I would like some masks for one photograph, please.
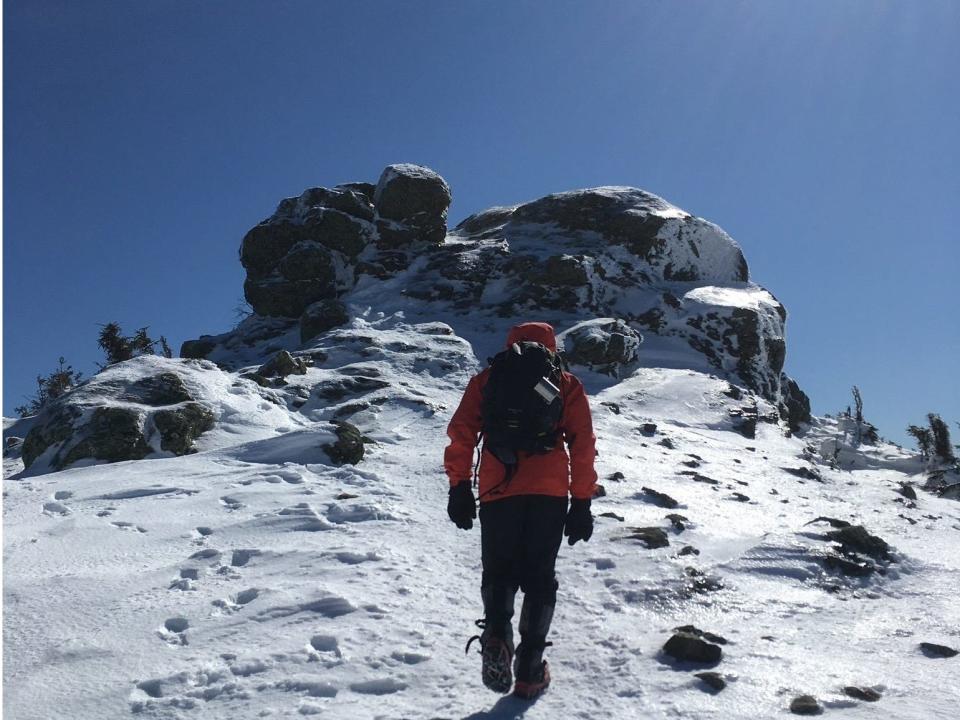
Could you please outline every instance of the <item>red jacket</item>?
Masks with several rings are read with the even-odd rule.
[[[589,404],[581,382],[571,373],[563,372],[561,386],[563,410],[557,443],[553,450],[544,454],[518,453],[519,461],[509,483],[503,485],[507,468],[484,447],[482,451],[479,473],[479,495],[481,503],[516,495],[544,495],[566,497],[568,493],[577,499],[592,498],[597,477],[594,467],[595,441]],[[447,432],[451,442],[445,450],[444,464],[451,486],[472,478],[474,454],[482,427],[482,390],[491,374],[488,367],[470,380],[459,406],[449,424]],[[555,352],[556,342],[553,328],[545,323],[524,323],[513,328],[508,337],[507,346],[526,340],[537,341]]]

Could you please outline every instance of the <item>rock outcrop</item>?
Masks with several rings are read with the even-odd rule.
[[[183,356],[209,358],[228,370],[265,361],[244,351],[269,337],[268,351],[293,350],[349,320],[349,306],[362,285],[365,299],[379,280],[391,280],[400,292],[395,302],[421,301],[458,313],[486,313],[503,319],[546,317],[563,329],[569,362],[617,377],[640,357],[641,336],[664,338],[689,350],[690,367],[709,367],[778,406],[781,419],[794,431],[810,420],[809,399],[783,371],[786,352],[784,333],[787,311],[770,292],[750,282],[747,262],[739,245],[717,225],[692,215],[649,192],[629,187],[601,187],[555,194],[515,206],[497,207],[472,215],[447,234],[446,215],[451,196],[447,183],[434,171],[415,165],[393,165],[384,170],[377,184],[352,183],[310,190],[281,202],[274,215],[250,230],[241,246],[241,260],[247,271],[245,295],[256,313],[233,332],[184,342]]]
[[[196,399],[176,370],[181,360],[170,360],[153,356],[143,356],[113,366],[54,401],[45,408],[24,440],[22,456],[25,467],[29,469],[36,463],[53,470],[61,470],[81,460],[114,462],[141,459],[157,451],[181,455],[193,452],[194,441],[215,426],[214,412]]]
[[[298,197],[283,200],[273,215],[250,230],[241,243],[240,260],[247,272],[244,290],[245,297],[258,315],[298,318],[314,303],[332,300],[352,288],[360,272],[384,274],[406,266],[410,260],[407,251],[422,243],[438,245],[446,236],[446,212],[451,200],[450,190],[445,181],[433,171],[416,165],[400,164],[387,167],[376,186],[354,183],[328,188],[310,188]]]

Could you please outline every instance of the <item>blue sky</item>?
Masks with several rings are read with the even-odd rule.
[[[960,195],[960,3],[919,0],[888,2],[520,1],[214,2],[8,0],[4,5],[3,412],[8,416],[61,355],[88,374],[96,370],[98,325],[115,319],[129,332],[145,324],[177,348],[183,340],[231,328],[244,277],[236,254],[244,232],[272,212],[278,200],[312,186],[375,179],[390,162],[424,163],[441,173],[453,187],[451,224],[484,207],[528,200],[551,192],[607,184],[640,186],[722,226],[743,246],[754,280],[771,290],[789,308],[787,369],[810,395],[816,413],[833,412],[850,404],[850,386],[860,385],[867,415],[888,438],[904,439],[903,427],[933,411],[960,421],[957,212]]]

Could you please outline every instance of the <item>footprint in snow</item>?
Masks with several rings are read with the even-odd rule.
[[[188,643],[185,632],[189,626],[189,622],[186,618],[180,617],[172,617],[164,621],[163,627],[158,630],[157,634],[169,644],[175,646],[186,646]]]
[[[246,605],[259,597],[261,591],[257,588],[250,588],[239,592],[229,598],[215,600],[211,603],[219,609],[230,613],[239,611]]]
[[[291,605],[270,607],[253,616],[254,621],[262,622],[279,619],[306,612],[314,613],[331,619],[354,612],[357,608],[344,598],[337,596],[327,596],[317,600]]]
[[[245,506],[241,501],[231,496],[222,496],[220,499],[221,504],[229,511],[235,511]]]
[[[309,642],[309,648],[317,652],[330,652],[335,653],[338,657],[342,654],[339,649],[337,637],[330,635],[314,635]]]
[[[221,552],[213,548],[204,548],[190,555],[188,559],[193,560],[217,560],[221,556]]]
[[[51,516],[65,516],[71,513],[70,509],[62,503],[54,501],[44,503],[42,513]]]
[[[349,686],[352,691],[360,694],[379,695],[383,695],[395,693],[403,690],[407,688],[406,684],[391,678],[380,678],[361,682],[353,683]]]
[[[195,590],[195,583],[199,577],[199,570],[196,568],[182,568],[179,577],[170,584],[169,589],[174,590],[190,591]]]
[[[231,561],[231,566],[236,567],[242,567],[247,565],[252,558],[262,554],[259,549],[237,549],[233,551]]]
[[[132,523],[124,521],[113,521],[111,524],[119,529],[124,530],[132,531],[140,533],[145,533],[148,531],[141,526]]]
[[[66,500],[72,498],[74,493],[68,490],[63,490],[55,492],[54,496],[54,500],[60,501],[61,500]]]
[[[324,555],[331,556],[343,564],[354,565],[381,560],[382,558],[374,552],[361,553],[349,551],[342,551]]]
[[[405,652],[395,651],[390,655],[393,659],[408,665],[415,665],[426,661],[430,659],[431,656],[412,652]]]

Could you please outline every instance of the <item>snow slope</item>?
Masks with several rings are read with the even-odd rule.
[[[820,419],[802,435],[786,438],[781,425],[760,421],[753,440],[736,431],[733,413],[755,400],[760,417],[773,408],[754,398],[733,400],[728,382],[680,361],[684,349],[666,339],[642,346],[642,362],[619,380],[584,372],[598,435],[598,470],[607,495],[595,501],[596,531],[590,542],[560,549],[559,600],[549,656],[555,684],[534,704],[492,694],[480,685],[479,657],[462,652],[480,608],[479,529],[458,531],[445,515],[447,484],[441,466],[445,427],[469,376],[501,341],[509,320],[457,317],[457,336],[426,315],[357,313],[350,327],[320,337],[327,361],[290,381],[303,388],[301,408],[255,407],[253,396],[231,397],[237,372],[205,385],[206,394],[220,398],[218,428],[202,438],[198,454],[83,467],[28,478],[15,458],[4,461],[4,712],[9,719],[240,718],[317,716],[335,718],[770,718],[784,716],[796,695],[814,694],[830,714],[850,718],[950,718],[960,701],[955,679],[959,659],[931,658],[918,649],[921,641],[959,647],[960,504],[921,492],[914,508],[897,492],[902,482],[920,482],[919,464],[891,445],[842,455],[837,469],[821,453],[845,434],[835,420]],[[863,524],[890,544],[893,558],[884,575],[850,579],[826,568],[821,559],[830,548],[824,516]],[[659,651],[675,627],[689,624],[724,637],[723,660],[714,668],[672,663]],[[360,465],[335,467],[319,447],[330,440],[329,421],[341,410],[373,440]],[[361,397],[321,403],[312,388],[358,371],[386,382]],[[633,538],[633,527],[663,527],[671,545],[653,550]],[[858,702],[840,691],[851,684],[883,693],[877,703]],[[694,676],[705,668],[720,673],[728,687],[715,694]],[[671,510],[643,487],[667,494],[679,504]],[[682,532],[664,516],[682,514]],[[5,432],[23,434],[15,422]]]

